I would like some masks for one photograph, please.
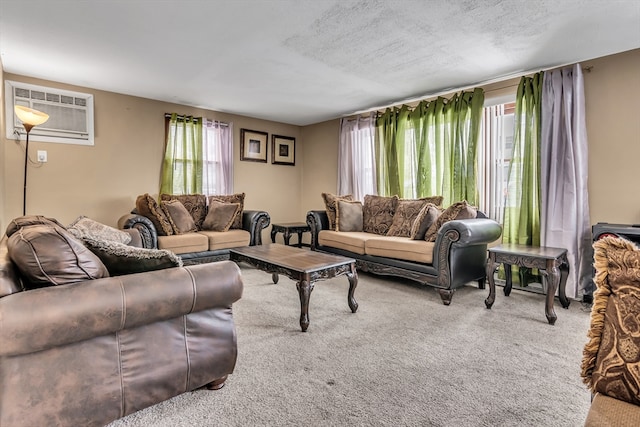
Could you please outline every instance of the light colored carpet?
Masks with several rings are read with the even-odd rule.
[[[353,315],[347,305],[348,280],[344,277],[318,282],[310,298],[310,325],[307,333],[301,333],[299,326],[299,301],[294,282],[283,276],[277,285],[271,284],[271,275],[243,265],[244,297],[234,306],[239,348],[237,366],[224,388],[218,391],[197,390],[143,410],[112,423],[110,427],[141,426],[286,426],[303,425],[326,426],[581,426],[590,406],[590,394],[580,380],[580,363],[589,323],[589,309],[576,300],[566,310],[556,301],[557,322],[554,327],[547,323],[544,313],[544,296],[515,290],[507,298],[498,286],[496,302],[490,311],[483,305],[488,291],[469,286],[455,292],[451,306],[444,306],[434,288],[416,286],[411,282],[361,274],[355,295],[360,307]]]

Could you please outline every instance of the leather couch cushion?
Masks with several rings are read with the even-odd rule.
[[[38,224],[19,228],[9,237],[7,244],[10,258],[15,264],[25,280],[26,289],[55,285],[62,285],[92,279],[109,277],[109,273],[100,259],[63,228],[52,224]]]
[[[476,217],[477,211],[474,207],[468,204],[466,200],[454,203],[447,208],[442,213],[430,227],[425,234],[425,241],[435,242],[438,231],[445,222],[458,219],[472,219]]]
[[[176,200],[180,201],[192,217],[196,225],[197,229],[201,229],[205,217],[207,212],[206,207],[207,200],[205,195],[203,194],[176,195],[162,194],[160,197],[161,202],[163,201]]]
[[[205,219],[202,225],[202,230],[225,232],[229,230],[234,223],[239,214],[242,209],[240,203],[229,203],[213,199],[209,201],[208,211]]]
[[[12,220],[7,227],[6,232],[7,237],[9,237],[21,228],[29,225],[46,224],[57,226],[64,229],[65,227],[61,224],[54,218],[48,218],[43,216],[37,215],[25,215],[27,216],[18,217]]]
[[[226,195],[217,195],[209,197],[209,204],[210,206],[212,201],[215,201],[227,203],[240,203],[240,209],[237,215],[231,225],[229,229],[242,229],[242,222],[244,206],[245,193],[236,193],[238,194]]]
[[[428,264],[432,264],[433,256],[434,243],[430,242],[415,240],[405,237],[386,236],[384,237],[374,237],[366,240],[365,245],[365,253],[368,255],[398,259]]]
[[[105,241],[111,241],[125,244],[129,244],[131,241],[131,235],[128,233],[93,220],[85,216],[80,216],[67,227],[67,230],[78,239],[90,238],[91,239]]]
[[[181,267],[183,264],[181,259],[171,251],[133,247],[119,242],[114,242],[84,238],[84,243],[93,253],[97,255],[106,267],[111,276],[116,276],[155,270],[174,267]]]
[[[162,201],[160,204],[165,213],[171,220],[174,234],[182,234],[197,231],[198,229],[194,219],[184,205],[178,199],[174,199],[170,200]]]
[[[206,236],[208,241],[209,250],[213,251],[216,250],[248,246],[250,242],[250,233],[245,230],[232,229],[225,232],[220,232],[203,230],[198,232],[198,234]]]
[[[158,248],[168,250],[176,254],[181,254],[195,252],[207,251],[209,248],[208,240],[206,236],[201,234],[198,231],[193,233],[188,233],[179,235],[165,236],[158,236]]]
[[[326,246],[346,250],[361,255],[365,254],[365,242],[369,239],[375,237],[375,235],[371,233],[359,232],[342,232],[327,230],[323,230],[318,233],[318,244],[322,246]]]
[[[366,195],[364,200],[363,211],[363,230],[366,232],[382,235],[386,235],[393,222],[394,215],[398,200],[397,196],[388,197],[372,195]]]
[[[160,236],[171,236],[173,233],[173,227],[170,220],[155,199],[147,193],[138,196],[136,200],[136,209],[139,214],[148,218],[152,222],[156,229],[157,234]]]
[[[361,202],[355,201],[337,200],[336,205],[336,231],[345,232],[354,232],[363,231],[363,207]]]
[[[322,197],[325,204],[325,208],[329,222],[330,230],[336,230],[336,203],[338,200],[353,201],[353,196],[349,194],[347,195],[336,195],[329,193],[321,193]]]

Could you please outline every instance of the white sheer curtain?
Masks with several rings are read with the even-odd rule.
[[[377,194],[374,140],[375,124],[375,112],[368,116],[341,120],[338,159],[338,194],[352,194],[355,200],[363,201],[366,194]]]
[[[570,267],[570,272],[567,282],[566,293],[569,298],[576,298],[591,286],[591,268],[592,250],[590,218],[587,187],[588,165],[588,154],[585,115],[585,105],[582,70],[580,64],[574,66],[545,72],[543,85],[542,102],[541,173],[541,245],[545,246],[567,248]]]
[[[478,148],[478,175],[477,175],[479,194],[478,208],[490,218],[502,224],[503,222],[506,188],[506,167],[508,167],[506,150],[505,121],[505,104],[497,104],[483,108],[482,131],[482,142]],[[513,125],[513,119],[507,121]]]
[[[204,119],[203,124],[203,193],[207,195],[224,195],[233,193],[233,124]]]

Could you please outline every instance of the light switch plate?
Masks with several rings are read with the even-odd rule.
[[[47,151],[43,150],[38,150],[37,153],[37,158],[38,162],[43,163],[47,162]]]

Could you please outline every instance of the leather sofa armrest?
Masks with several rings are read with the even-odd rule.
[[[325,210],[312,210],[307,213],[306,221],[310,228],[311,236],[311,249],[314,250],[316,249],[318,242],[318,235],[321,230],[329,230],[330,226],[328,216]]]
[[[236,264],[230,261],[194,265],[80,282],[73,284],[49,287],[16,293],[0,299],[0,317],[2,324],[0,331],[0,357],[24,354],[107,335],[123,330],[174,318],[191,313],[216,308],[230,309],[232,304],[241,298],[243,287],[240,270]]]
[[[122,216],[118,221],[118,228],[125,230],[128,229],[133,228],[137,229],[140,235],[142,248],[151,249],[158,249],[158,236],[156,228],[150,220],[142,215],[131,213]]]
[[[258,245],[262,245],[262,230],[270,225],[270,216],[266,211],[254,210],[244,210],[243,213],[242,228],[250,233],[250,246]]]

